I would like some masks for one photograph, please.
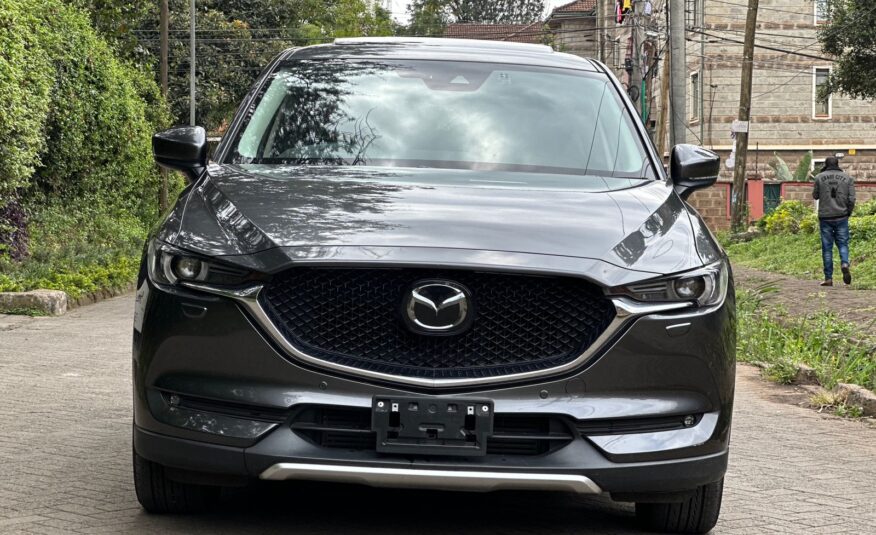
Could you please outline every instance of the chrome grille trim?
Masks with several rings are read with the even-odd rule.
[[[233,299],[244,308],[269,337],[291,357],[305,364],[357,377],[413,386],[432,388],[465,387],[499,384],[533,379],[561,374],[578,368],[593,358],[619,330],[639,316],[682,309],[692,306],[689,302],[657,303],[639,303],[624,297],[610,297],[616,309],[616,317],[598,338],[579,356],[563,365],[541,370],[492,377],[432,379],[394,375],[371,371],[326,361],[303,352],[288,341],[270,319],[258,300],[259,293],[263,288],[262,284],[240,289],[229,289],[214,287],[198,283],[184,282],[183,286],[208,293]]]

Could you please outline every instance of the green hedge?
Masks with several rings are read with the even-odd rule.
[[[0,107],[0,206],[17,196],[30,211],[46,203],[77,200],[89,195],[109,206],[121,209],[144,221],[155,216],[159,176],[150,155],[150,135],[169,121],[169,115],[159,96],[156,84],[147,75],[115,58],[111,49],[93,30],[85,13],[58,0],[4,0],[0,5],[0,94],[5,102]]]
[[[170,123],[170,113],[151,74],[121,61],[92,28],[86,12],[60,0],[3,0],[0,4],[0,170],[0,291],[20,291],[41,288],[63,289],[74,298],[86,292],[127,285],[135,276],[143,238],[157,216],[159,176],[151,155],[151,134]],[[180,187],[178,176],[171,186],[171,194]]]

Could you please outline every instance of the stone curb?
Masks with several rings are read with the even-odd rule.
[[[839,383],[834,390],[835,395],[849,405],[859,406],[862,410],[862,416],[869,417],[876,417],[876,393],[859,385],[851,384]],[[791,383],[805,388],[820,387],[815,390],[824,390],[818,379],[814,369],[803,364],[798,364],[796,373]],[[766,369],[769,365],[763,362],[752,362],[751,364],[761,369]]]
[[[69,308],[71,309],[96,303],[106,299],[112,298],[132,292],[136,289],[136,284],[132,282],[122,287],[100,290],[84,294],[77,298],[69,301]]]
[[[867,389],[857,385],[851,384],[839,383],[836,388],[836,392],[838,396],[845,400],[845,404],[861,407],[863,416],[876,417],[876,394]]]
[[[135,283],[130,283],[122,287],[100,290],[84,294],[75,299],[70,298],[64,291],[40,289],[24,292],[0,292],[0,314],[15,311],[31,311],[50,316],[60,316],[70,310],[131,292],[135,289]]]
[[[11,312],[29,311],[44,315],[57,316],[63,315],[67,311],[68,305],[68,296],[64,291],[39,289],[37,290],[22,292],[4,292],[0,293],[0,312],[6,311]]]

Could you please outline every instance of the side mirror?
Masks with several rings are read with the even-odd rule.
[[[695,190],[711,186],[716,183],[720,170],[720,157],[713,152],[694,145],[682,144],[673,147],[670,158],[670,176],[676,192],[685,199]]]
[[[152,144],[154,157],[158,165],[165,168],[184,172],[192,180],[197,179],[206,167],[208,148],[207,138],[205,128],[198,126],[177,126],[153,135]]]

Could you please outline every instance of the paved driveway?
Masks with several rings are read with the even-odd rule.
[[[140,511],[133,494],[130,471],[130,334],[132,296],[126,296],[74,311],[63,318],[0,318],[0,533],[236,533],[240,532],[353,533],[577,533],[635,533],[631,506],[600,498],[534,493],[470,494],[376,490],[366,488],[300,484],[265,485],[229,494],[219,512],[193,517],[148,516]],[[786,402],[793,390],[761,382],[751,368],[740,368],[731,460],[722,519],[714,533],[876,533],[876,431],[859,423],[824,416]]]

